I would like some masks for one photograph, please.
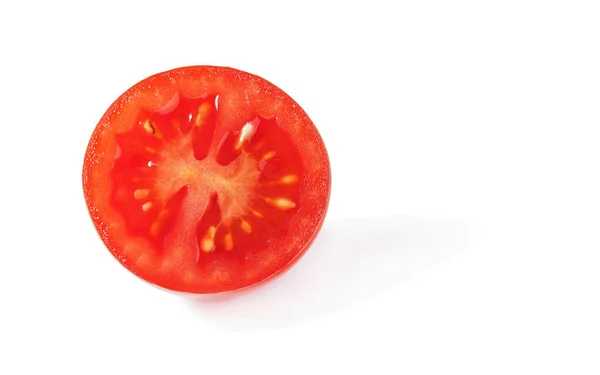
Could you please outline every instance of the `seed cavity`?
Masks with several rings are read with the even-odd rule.
[[[284,210],[288,210],[292,209],[296,207],[296,204],[292,201],[286,198],[265,198],[266,202],[279,209]]]
[[[179,119],[175,118],[172,122],[172,125],[174,129],[181,132],[182,130],[181,123]]]
[[[136,189],[134,192],[134,198],[140,200],[148,197],[150,193],[150,190],[148,189]]]
[[[227,251],[231,251],[233,248],[233,237],[231,233],[227,233],[224,238],[224,242],[225,250]]]
[[[145,203],[142,206],[142,210],[145,212],[149,211],[152,207],[153,203],[149,201]]]
[[[247,221],[243,220],[242,220],[240,225],[242,230],[246,233],[249,234],[252,232],[252,228],[250,224]]]
[[[200,243],[200,247],[203,252],[211,252],[215,250],[215,245],[214,240],[217,229],[215,226],[210,226],[204,236],[202,238]]]

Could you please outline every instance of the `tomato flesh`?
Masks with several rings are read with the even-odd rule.
[[[217,292],[238,289],[257,283],[285,269],[307,249],[321,227],[328,203],[330,187],[329,161],[321,138],[308,117],[292,99],[275,86],[256,76],[229,68],[207,67],[187,67],[159,74],[142,81],[120,97],[100,121],[89,144],[84,167],[84,190],[92,218],[107,247],[129,269],[147,281],[174,290],[201,293]]]

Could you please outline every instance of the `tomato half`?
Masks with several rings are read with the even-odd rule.
[[[156,74],[131,87],[111,105],[94,130],[86,152],[83,170],[83,190],[90,214],[97,230],[109,250],[128,269],[146,281],[172,290],[196,293],[212,293],[240,289],[260,282],[287,268],[306,251],[321,228],[328,206],[331,179],[329,159],[323,142],[313,123],[297,103],[279,88],[258,76],[230,68],[209,66],[191,66]]]

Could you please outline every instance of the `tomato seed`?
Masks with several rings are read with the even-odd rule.
[[[227,251],[231,251],[233,248],[233,237],[231,233],[227,233],[224,238],[224,243],[226,252]]]
[[[270,151],[266,153],[262,158],[263,161],[267,161],[271,159],[271,158],[275,156],[275,152],[274,151]]]
[[[286,198],[265,198],[266,202],[282,210],[287,210],[292,209],[296,207],[296,204],[292,201]]]
[[[203,102],[198,108],[198,112],[193,123],[197,126],[202,126],[206,121],[212,112],[211,104],[207,102]]]
[[[247,221],[243,220],[242,219],[241,225],[240,223],[241,228],[245,233],[250,234],[252,232],[252,228],[250,224]]]
[[[264,218],[264,216],[259,212],[254,210],[250,210],[253,215],[259,218]]]
[[[214,239],[216,232],[216,227],[214,226],[210,226],[212,227],[209,227],[206,233],[203,237],[200,244],[200,247],[203,252],[211,252],[215,250],[215,246]]]
[[[146,189],[136,189],[134,192],[134,198],[139,200],[142,199],[146,198],[150,194],[150,190]]]
[[[248,122],[242,127],[238,143],[237,142],[236,149],[237,149],[241,148],[244,142],[249,141],[252,137],[256,131],[256,127],[250,122]]]
[[[150,134],[155,134],[156,131],[154,126],[153,125],[150,120],[146,120],[143,124],[143,127],[146,132]]]
[[[285,175],[280,181],[285,184],[290,184],[294,183],[298,181],[298,176],[294,175]]]

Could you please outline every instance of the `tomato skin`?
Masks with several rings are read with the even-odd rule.
[[[116,259],[134,274],[151,283],[171,290],[194,293],[214,293],[241,289],[257,284],[286,270],[306,252],[315,239],[323,224],[329,203],[331,180],[329,159],[321,137],[309,117],[295,101],[273,84],[257,76],[231,68],[208,66],[189,66],[157,74],[141,81],[122,94],[107,110],[94,130],[86,151],[83,170],[83,191],[91,218],[102,240]],[[267,118],[276,118],[278,126],[294,140],[302,158],[303,178],[298,182],[303,195],[289,221],[287,233],[245,256],[220,254],[201,264],[195,264],[188,255],[161,257],[151,243],[142,237],[136,237],[127,232],[125,220],[111,204],[111,189],[110,173],[121,151],[116,142],[117,135],[131,130],[139,111],[168,112],[178,94],[189,99],[209,95],[219,95],[219,110],[223,119],[219,125],[223,130],[238,131],[239,126],[257,114]]]

